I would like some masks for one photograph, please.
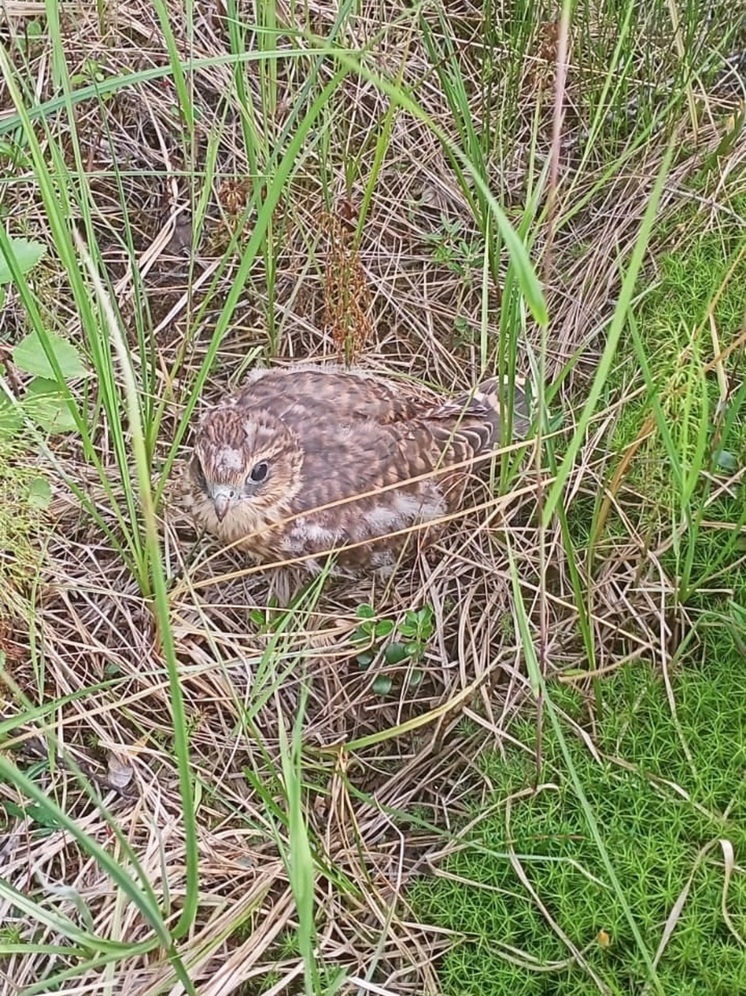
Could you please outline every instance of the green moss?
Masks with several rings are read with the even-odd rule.
[[[732,657],[719,663],[725,674],[690,666],[673,676],[676,716],[672,714],[663,682],[645,665],[628,665],[603,683],[604,717],[592,729],[601,764],[568,726],[565,731],[572,759],[625,896],[651,957],[659,945],[666,921],[692,874],[691,890],[661,960],[659,974],[663,992],[724,993],[746,992],[746,950],[732,935],[721,913],[723,882],[722,851],[716,843],[701,862],[697,856],[709,844],[725,837],[734,844],[737,864],[746,852],[746,793],[742,775],[746,759],[746,673],[741,660]],[[579,964],[543,973],[507,961],[508,945],[539,965],[564,964],[570,954],[517,876],[506,855],[509,845],[520,855],[524,872],[550,915],[584,955],[589,965],[613,992],[628,993],[645,984],[646,970],[619,897],[610,885],[579,800],[568,777],[558,740],[544,729],[542,790],[530,797],[516,795],[533,781],[528,756],[512,747],[506,762],[498,753],[483,759],[485,773],[494,784],[494,804],[513,796],[509,823],[504,806],[487,806],[489,815],[468,832],[466,849],[450,858],[445,867],[454,879],[421,880],[409,896],[422,920],[464,935],[442,960],[443,993],[469,996],[473,993],[596,994],[599,988]],[[736,929],[746,935],[746,878],[737,870],[728,888],[727,907]],[[530,745],[535,733],[531,724],[523,720],[512,732]],[[571,712],[590,729],[581,698],[575,695]],[[601,930],[611,938],[606,947]]]

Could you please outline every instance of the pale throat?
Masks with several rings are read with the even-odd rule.
[[[287,519],[290,514],[282,503],[265,504],[261,500],[249,498],[235,500],[229,507],[223,519],[219,519],[216,513],[213,500],[205,494],[195,509],[196,515],[206,529],[228,544],[246,538],[249,547],[264,534]]]

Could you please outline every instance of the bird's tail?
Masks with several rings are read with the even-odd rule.
[[[525,438],[531,423],[531,406],[530,385],[524,378],[517,376],[513,378],[490,378],[480,383],[475,391],[456,400],[467,412],[476,414],[475,408],[479,408],[482,415],[486,416],[493,428],[493,443],[502,441],[510,427],[510,435],[513,440]]]

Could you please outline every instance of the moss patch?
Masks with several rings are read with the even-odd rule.
[[[565,728],[573,765],[582,784],[628,904],[652,958],[661,942],[666,922],[691,876],[689,894],[657,968],[663,992],[729,994],[746,991],[746,949],[733,935],[721,912],[724,885],[723,852],[717,840],[728,839],[735,849],[737,866],[746,854],[746,790],[742,773],[746,764],[746,672],[739,654],[732,654],[710,663],[710,668],[686,668],[673,678],[677,715],[672,714],[663,681],[644,665],[628,665],[603,684],[604,717],[591,732],[602,759],[596,760],[580,737]],[[509,813],[505,801],[530,785],[534,769],[527,755],[512,747],[506,761],[495,753],[481,762],[495,789],[485,816],[466,836],[466,848],[446,861],[445,871],[459,879],[422,880],[410,893],[418,915],[435,925],[459,932],[463,937],[442,960],[443,994],[592,994],[600,990],[580,964],[567,964],[571,951],[550,926],[505,855],[511,847],[519,856],[526,876],[554,922],[583,953],[586,963],[614,993],[642,992],[647,972],[619,899],[609,881],[557,743],[549,728],[545,729],[543,787],[533,796],[514,798]],[[734,929],[746,937],[746,877],[736,870],[729,884],[725,902]],[[562,691],[564,711],[590,730],[584,704],[579,694]],[[533,724],[523,720],[513,732],[528,746],[535,740]]]

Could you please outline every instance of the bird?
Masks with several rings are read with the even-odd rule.
[[[295,362],[284,366],[254,369],[237,392],[205,413],[196,430],[189,469],[191,515],[196,526],[225,545],[244,551],[258,566],[300,562],[311,573],[321,571],[329,553],[336,553],[335,570],[352,575],[371,570],[390,573],[411,546],[413,532],[420,543],[431,541],[460,507],[475,463],[499,446],[508,393],[512,395],[513,435],[524,435],[529,425],[528,395],[523,382],[501,391],[496,377],[483,381],[473,391],[449,400],[418,384],[403,383],[360,369]]]

